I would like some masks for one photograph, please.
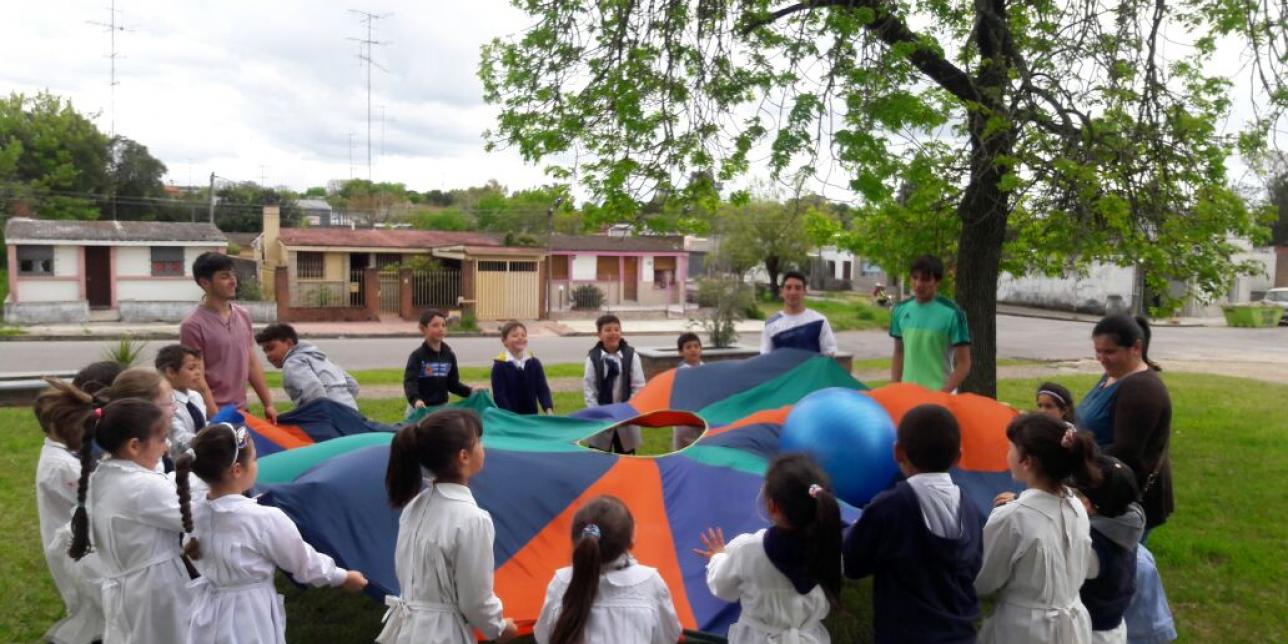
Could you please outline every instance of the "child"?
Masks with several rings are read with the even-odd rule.
[[[446,408],[429,414],[416,423],[399,429],[391,444],[385,484],[392,507],[402,509],[395,555],[395,568],[402,596],[389,596],[384,628],[375,640],[381,643],[474,644],[474,628],[487,640],[508,641],[517,634],[513,620],[503,619],[501,600],[493,592],[495,530],[489,514],[477,506],[467,483],[485,465],[481,421],[472,411]],[[434,478],[422,479],[427,470]]]
[[[979,596],[995,595],[994,612],[983,623],[980,642],[1045,642],[1053,644],[1084,644],[1091,641],[1091,620],[1079,597],[1079,590],[1096,565],[1085,507],[1062,482],[1074,475],[1078,481],[1095,485],[1099,473],[1095,469],[1096,447],[1092,435],[1069,428],[1062,422],[1045,415],[1029,413],[1015,418],[1006,429],[1010,444],[1006,458],[1012,477],[1029,488],[1016,498],[1008,492],[1000,495],[985,525],[983,563],[974,585]]]
[[[109,360],[92,363],[81,369],[75,376],[71,384],[77,389],[92,396],[111,385],[119,374],[125,369],[118,361]]]
[[[129,642],[133,644],[166,644],[187,642],[187,627],[190,610],[189,576],[180,551],[180,535],[191,532],[191,518],[181,501],[189,491],[155,470],[166,449],[169,420],[154,402],[132,398],[117,400],[95,410],[82,438],[78,505],[72,520],[72,542],[68,554],[78,561],[93,547],[103,564],[102,601],[106,618],[103,642]],[[95,466],[89,446],[92,439],[110,455]]]
[[[894,340],[891,381],[917,384],[933,391],[953,392],[967,376],[971,368],[970,353],[971,336],[964,311],[953,301],[937,293],[944,274],[944,267],[940,258],[925,254],[914,261],[910,269],[910,280],[915,297],[904,301],[893,309],[889,333]]]
[[[470,387],[461,383],[456,357],[451,349],[443,340],[447,331],[446,316],[441,310],[427,309],[420,315],[419,328],[424,337],[423,344],[410,354],[404,373],[404,391],[409,404],[413,408],[442,405],[448,402],[448,391],[464,398],[473,394]]]
[[[159,350],[155,359],[156,370],[166,379],[172,390],[171,396],[173,413],[169,438],[169,455],[173,460],[186,451],[193,438],[207,423],[205,415],[205,399],[197,389],[203,385],[201,353],[195,349],[181,344],[171,344]]]
[[[1074,399],[1070,391],[1062,385],[1052,382],[1043,382],[1038,388],[1036,395],[1036,404],[1038,412],[1043,413],[1066,423],[1070,426],[1074,426],[1075,422],[1074,415]]]
[[[1099,485],[1079,485],[1090,518],[1091,538],[1098,565],[1099,574],[1082,585],[1080,596],[1090,615],[1093,642],[1123,644],[1127,643],[1127,630],[1124,615],[1133,598],[1137,571],[1137,545],[1144,532],[1145,524],[1144,510],[1138,502],[1139,494],[1133,471],[1116,458],[1101,454],[1095,462],[1101,477]]]
[[[681,369],[698,367],[703,365],[701,340],[697,334],[692,332],[687,332],[680,335],[677,339],[677,347],[682,360],[677,368]],[[678,451],[693,443],[701,436],[703,428],[695,426],[675,426],[672,431],[672,451]]]
[[[742,611],[739,620],[729,628],[729,644],[780,641],[794,641],[805,644],[830,642],[830,638],[822,622],[838,599],[841,588],[841,528],[839,508],[826,475],[808,455],[797,453],[777,456],[767,470],[763,494],[772,525],[769,529],[738,536],[726,546],[721,529],[708,529],[701,539],[706,549],[694,551],[708,559],[707,584],[713,595],[727,602],[741,601]]]
[[[634,537],[633,517],[623,501],[611,496],[600,496],[588,502],[574,515],[572,530],[573,546],[572,565],[557,571],[548,586],[542,610],[534,629],[535,640],[540,644],[570,644],[580,642],[603,642],[673,644],[679,639],[681,628],[668,588],[655,568],[640,565],[630,555]]]
[[[323,352],[311,343],[300,341],[296,332],[290,324],[276,323],[268,326],[255,335],[255,342],[259,344],[270,363],[282,370],[282,382],[283,388],[297,408],[316,400],[325,398],[357,410],[358,383],[349,374],[329,360]]]
[[[176,461],[177,478],[184,480],[191,471],[209,486],[208,501],[193,510],[193,537],[184,549],[202,575],[193,585],[192,616],[187,629],[188,642],[285,642],[285,616],[283,603],[274,586],[274,573],[279,567],[301,584],[340,586],[355,593],[368,583],[362,573],[337,568],[331,557],[318,553],[303,540],[296,526],[281,509],[261,505],[243,494],[255,484],[258,469],[254,447],[246,429],[222,423],[209,426],[195,436],[191,449]]]
[[[816,311],[806,308],[804,304],[808,281],[803,273],[795,270],[784,273],[780,283],[784,309],[767,319],[762,333],[760,352],[766,354],[778,349],[789,348],[805,350],[831,356],[837,353],[837,341],[827,318]]]
[[[497,406],[515,413],[531,415],[538,413],[538,406],[548,414],[553,412],[553,402],[544,369],[540,361],[527,350],[527,338],[526,327],[518,321],[510,321],[501,326],[501,337],[505,350],[496,357],[492,365],[491,376],[492,395]]]
[[[961,432],[954,416],[944,407],[927,404],[910,409],[899,423],[894,451],[895,459],[906,480],[873,498],[843,542],[844,575],[856,579],[875,574],[873,609],[875,642],[973,642],[980,608],[973,584],[981,566],[982,536],[978,511],[953,482],[948,472],[961,456]]]
[[[614,315],[606,314],[595,320],[599,342],[589,351],[585,362],[583,390],[585,403],[587,408],[627,401],[645,385],[642,366],[633,349],[622,337],[621,320]],[[599,433],[589,439],[589,446],[598,450],[632,455],[643,440],[638,426],[623,425]]]
[[[248,311],[235,303],[237,280],[232,259],[223,253],[207,252],[195,258],[192,267],[193,278],[204,293],[203,301],[182,321],[180,328],[180,343],[201,351],[203,358],[203,376],[212,399],[208,400],[207,416],[211,416],[220,408],[230,405],[243,410],[247,403],[246,384],[250,384],[263,404],[265,418],[275,424],[277,415],[261,364],[254,352],[252,321]]]
[[[67,556],[70,539],[70,522],[77,504],[77,489],[81,472],[81,464],[78,456],[85,426],[93,417],[93,400],[91,396],[59,380],[47,379],[51,387],[38,396],[33,406],[35,414],[46,435],[39,457],[36,473],[36,497],[41,540],[52,578],[65,604],[66,616],[45,632],[44,641],[83,644],[102,639],[104,620],[98,574],[101,569],[94,554],[76,563]]]

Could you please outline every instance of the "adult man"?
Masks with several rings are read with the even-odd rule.
[[[786,348],[802,349],[832,356],[837,352],[836,340],[827,318],[821,314],[805,307],[806,277],[799,271],[789,271],[783,274],[780,290],[784,304],[783,310],[768,319],[762,332],[761,353],[765,354],[777,349]]]
[[[205,294],[201,303],[181,322],[180,333],[181,343],[201,351],[204,363],[204,376],[213,400],[209,405],[211,413],[219,408],[230,404],[243,410],[247,404],[246,385],[248,381],[263,404],[266,418],[275,424],[277,416],[260,362],[256,356],[250,315],[246,309],[233,303],[236,294],[237,280],[232,259],[221,253],[205,252],[195,260],[192,267],[193,277]]]

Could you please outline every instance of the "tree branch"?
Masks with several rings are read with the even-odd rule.
[[[902,20],[894,16],[880,0],[808,0],[776,10],[765,17],[750,22],[742,31],[743,36],[789,15],[803,11],[832,7],[849,9],[868,8],[875,12],[876,18],[863,27],[888,46],[900,44],[912,44],[917,46],[907,57],[909,62],[931,80],[961,100],[974,103],[981,102],[981,97],[976,86],[968,74],[938,53],[921,46],[921,38]]]

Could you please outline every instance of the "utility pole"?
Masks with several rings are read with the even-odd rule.
[[[210,173],[209,188],[209,223],[214,224],[215,222],[215,207],[216,203],[215,188],[215,180],[216,176],[214,172]]]
[[[373,46],[391,44],[387,42],[377,41],[372,38],[374,21],[386,18],[393,14],[377,14],[366,11],[349,9],[349,11],[358,15],[365,24],[366,30],[366,38],[348,38],[359,43],[359,60],[366,63],[367,109],[367,158],[368,180],[372,181],[372,139],[371,70],[373,66],[383,71],[389,71],[373,61]]]
[[[354,176],[353,155],[353,141],[354,133],[349,131],[348,136],[349,147],[348,145],[349,157],[349,179],[352,180]]]
[[[115,87],[120,83],[116,80],[115,65],[118,55],[115,43],[116,32],[130,31],[117,21],[118,10],[115,9],[115,0],[111,0],[109,7],[109,22],[85,21],[101,28],[109,33],[110,52],[108,56],[110,63],[110,79],[109,83],[110,97],[109,117],[110,121],[110,136],[115,138]]]

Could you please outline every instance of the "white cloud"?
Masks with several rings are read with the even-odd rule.
[[[285,1],[165,2],[157,0],[116,0],[118,19],[129,31],[117,32],[117,78],[115,120],[117,132],[141,142],[169,166],[171,181],[203,183],[210,172],[237,180],[260,180],[302,188],[350,176],[350,132],[352,136],[353,176],[366,177],[367,101],[365,67],[356,57],[359,45],[348,38],[365,37],[364,26],[350,8],[393,14],[375,23],[373,39],[391,43],[375,48],[374,59],[389,71],[372,70],[372,119],[373,179],[403,182],[416,189],[447,188],[481,184],[492,178],[515,189],[546,182],[541,169],[523,163],[515,152],[486,153],[481,133],[493,123],[495,110],[484,104],[477,72],[481,44],[522,29],[524,16],[501,0],[455,3],[399,1],[366,6],[359,3]],[[44,89],[66,97],[107,131],[110,121],[109,34],[86,21],[108,22],[107,0],[47,0],[37,3],[7,3],[0,18],[0,91],[35,92]],[[383,138],[379,106],[384,106]]]

